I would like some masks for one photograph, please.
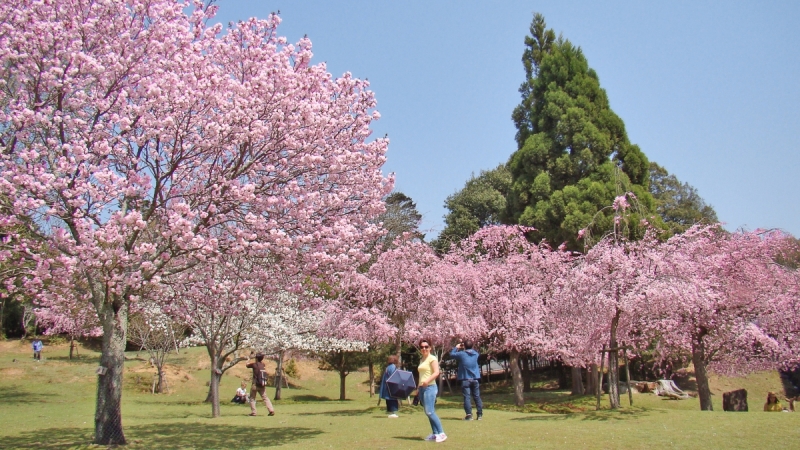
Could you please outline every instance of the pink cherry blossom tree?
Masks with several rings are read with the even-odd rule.
[[[672,238],[662,246],[657,279],[647,291],[647,302],[653,306],[650,325],[660,339],[661,348],[665,355],[672,351],[690,352],[695,371],[701,410],[713,410],[708,382],[708,370],[724,373],[744,373],[756,370],[775,367],[782,360],[781,342],[775,338],[792,339],[792,330],[782,331],[780,326],[769,329],[777,322],[771,319],[777,315],[789,320],[796,316],[796,290],[784,268],[775,262],[776,248],[780,240],[779,233],[762,231],[727,233],[717,225],[707,226],[696,226]]]
[[[0,3],[3,31],[0,40],[0,194],[14,202],[0,218],[0,226],[13,227],[26,217],[38,224],[39,239],[57,254],[30,255],[37,262],[25,286],[41,297],[65,298],[40,288],[82,277],[88,289],[72,297],[93,307],[103,330],[102,374],[98,379],[94,442],[105,445],[126,443],[121,422],[122,373],[128,314],[144,291],[157,288],[162,279],[202,264],[213,264],[219,255],[268,254],[286,272],[307,274],[310,282],[336,268],[363,262],[361,241],[378,230],[367,221],[382,211],[381,197],[390,191],[392,182],[381,175],[387,143],[384,139],[368,142],[371,121],[379,117],[368,84],[348,74],[333,80],[323,64],[311,65],[311,42],[304,38],[294,47],[277,35],[278,16],[234,24],[222,35],[222,27],[205,25],[217,8],[168,0],[22,2]],[[34,248],[30,241],[19,243],[19,248]]]
[[[568,267],[569,254],[559,251],[553,251],[546,244],[536,245],[529,242],[525,236],[526,228],[515,226],[494,226],[482,229],[460,243],[453,251],[467,264],[473,262],[479,278],[473,305],[463,305],[475,308],[480,312],[482,324],[491,347],[496,350],[509,352],[514,390],[514,399],[517,406],[524,406],[524,383],[520,366],[520,355],[525,352],[555,355],[554,340],[545,321],[548,303],[556,297],[556,281],[563,277]]]
[[[429,301],[429,291],[434,282],[431,269],[438,262],[438,258],[428,244],[409,239],[381,254],[366,273],[352,273],[342,281],[338,297],[338,307],[330,311],[323,329],[341,337],[372,343],[393,343],[399,359],[403,342],[411,342],[423,332],[420,322],[435,309]]]
[[[53,303],[50,307],[42,308],[35,308],[36,324],[45,329],[45,335],[66,334],[69,338],[70,342],[69,359],[72,359],[77,349],[76,340],[85,337],[98,337],[102,335],[102,329],[99,324],[96,312],[83,302],[68,301]]]
[[[594,366],[601,358],[601,344],[608,350],[608,378],[610,403],[612,410],[620,407],[619,390],[619,350],[633,345],[633,337],[639,330],[637,322],[643,313],[643,292],[649,283],[655,267],[651,250],[658,245],[656,230],[649,228],[649,224],[643,220],[636,226],[630,223],[633,217],[644,217],[634,193],[628,192],[617,196],[611,206],[605,209],[613,209],[613,227],[597,241],[590,233],[592,225],[579,232],[579,239],[583,239],[586,244],[585,254],[576,260],[576,264],[562,282],[557,302],[552,305],[550,323],[557,330],[554,334],[562,339],[560,346],[562,360],[574,367],[591,367],[594,373]],[[642,229],[648,230],[640,240],[631,240],[636,231]],[[580,378],[580,372],[573,369],[573,383]]]
[[[619,390],[618,349],[635,345],[634,336],[639,329],[638,320],[645,312],[646,303],[643,293],[649,284],[655,267],[649,249],[658,244],[652,233],[638,241],[617,240],[613,235],[606,237],[589,250],[572,270],[560,293],[559,304],[553,310],[552,322],[559,330],[557,334],[568,341],[562,343],[563,359],[572,366],[583,367],[598,362],[601,342],[608,350],[608,378],[611,409],[620,407]]]

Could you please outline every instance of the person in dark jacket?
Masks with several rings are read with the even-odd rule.
[[[250,357],[245,367],[252,369],[253,372],[252,383],[250,394],[250,403],[251,411],[250,416],[257,416],[256,403],[256,394],[259,394],[264,402],[266,407],[269,411],[268,416],[274,416],[275,412],[269,397],[265,394],[266,384],[266,368],[263,362],[264,354],[259,352],[256,356],[256,362],[250,362]]]
[[[483,413],[483,407],[480,395],[480,381],[481,375],[478,363],[479,353],[473,349],[473,341],[467,340],[457,345],[450,353],[450,356],[458,362],[457,378],[461,385],[464,402],[464,407],[466,415],[464,420],[473,420],[471,399],[474,400],[477,411],[477,420],[481,420]]]
[[[396,355],[390,355],[387,360],[387,366],[381,379],[380,392],[380,398],[386,400],[386,408],[389,418],[396,418],[398,417],[397,413],[399,409],[399,400],[391,397],[386,382],[391,375],[397,370],[398,359]]]

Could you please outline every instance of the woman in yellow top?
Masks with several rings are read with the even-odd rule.
[[[435,355],[431,354],[431,346],[429,340],[423,339],[419,341],[419,347],[421,354],[421,360],[418,367],[419,377],[418,395],[431,426],[433,432],[424,440],[429,441],[444,442],[448,436],[444,433],[441,422],[435,412],[435,403],[438,392],[436,380],[440,373],[438,361]]]
[[[768,393],[767,401],[764,406],[764,411],[769,412],[781,412],[782,408],[777,396],[773,391]]]

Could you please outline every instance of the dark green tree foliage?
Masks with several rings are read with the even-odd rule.
[[[452,243],[458,242],[474,233],[482,227],[503,223],[506,209],[506,200],[511,184],[511,174],[507,166],[503,164],[489,171],[482,171],[478,177],[472,176],[461,190],[449,196],[444,203],[449,212],[445,217],[445,227],[438,237],[432,244],[440,254],[448,251]]]
[[[371,254],[370,260],[360,267],[360,271],[365,272],[377,259],[379,255],[393,247],[397,238],[406,233],[410,234],[414,239],[424,240],[425,235],[418,230],[422,217],[416,208],[416,203],[409,197],[398,190],[388,195],[384,200],[386,211],[371,221],[376,224],[381,224],[386,233],[367,247],[367,253]]]
[[[687,183],[682,183],[675,175],[669,174],[667,170],[656,163],[651,161],[649,170],[650,174],[650,191],[655,201],[656,211],[672,234],[681,233],[696,223],[714,223],[719,221],[713,208],[702,199],[695,188]]]
[[[380,242],[381,250],[383,252],[389,249],[396,238],[400,236],[404,233],[410,233],[420,240],[424,240],[424,234],[419,232],[419,225],[423,216],[418,212],[415,202],[409,197],[400,191],[394,191],[385,199],[386,211],[377,218],[377,221],[382,222],[384,227],[387,231]]]
[[[535,14],[522,58],[527,78],[520,88],[522,102],[514,111],[512,117],[518,130],[517,135],[518,150],[510,157],[509,168],[513,179],[508,199],[507,212],[509,222],[536,227],[539,237],[554,245],[566,243],[569,248],[577,250],[584,246],[577,239],[577,232],[592,223],[592,233],[598,237],[611,228],[614,212],[604,208],[612,204],[615,197],[631,191],[636,195],[640,209],[647,215],[655,207],[648,191],[649,162],[639,148],[628,141],[623,121],[610,109],[606,92],[601,88],[596,72],[590,68],[580,48],[547,29],[543,16]],[[636,220],[631,232],[635,235],[642,231]]]

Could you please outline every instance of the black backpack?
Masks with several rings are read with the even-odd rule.
[[[256,387],[266,387],[267,381],[267,375],[266,370],[260,370],[255,372],[254,379],[254,383]]]

